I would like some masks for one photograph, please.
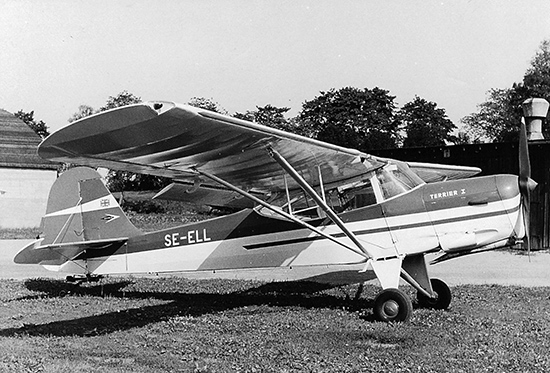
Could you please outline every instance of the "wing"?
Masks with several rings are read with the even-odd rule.
[[[471,177],[481,172],[481,169],[476,167],[459,166],[427,163],[413,162],[407,162],[410,168],[421,178],[427,183],[449,180],[453,180]]]
[[[269,154],[271,149],[277,150],[311,185],[319,185],[319,169],[325,186],[356,178],[385,164],[384,160],[353,149],[341,147],[197,108],[168,102],[150,102],[115,109],[94,115],[75,122],[55,132],[42,142],[38,150],[39,155],[46,159],[168,177],[178,181],[196,184],[203,184],[196,170],[207,172],[243,189],[267,195],[285,190],[285,181],[294,191],[299,188],[293,179],[286,180],[280,166]]]

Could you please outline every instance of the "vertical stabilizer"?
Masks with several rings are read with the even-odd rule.
[[[44,233],[44,239],[41,245],[81,242],[86,241],[127,237],[139,235],[140,231],[129,221],[115,199],[101,181],[101,177],[95,170],[85,167],[77,167],[64,172],[55,182],[50,192],[46,214],[42,222]]]

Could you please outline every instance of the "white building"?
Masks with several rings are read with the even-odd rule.
[[[0,109],[0,229],[27,228],[40,227],[41,217],[45,214],[47,200],[50,188],[57,177],[58,164],[44,160],[37,155],[37,147],[41,139],[36,133],[21,120],[5,110]]]

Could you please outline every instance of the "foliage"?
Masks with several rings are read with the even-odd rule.
[[[396,114],[396,118],[404,129],[406,136],[402,147],[442,146],[446,144],[446,141],[454,142],[456,139],[451,133],[456,127],[453,123],[447,116],[444,109],[438,108],[436,103],[427,101],[424,99],[416,96],[414,100],[404,105]]]
[[[131,211],[140,214],[156,214],[165,212],[164,208],[160,205],[150,200],[125,200],[122,207],[125,212]]]
[[[200,108],[218,113],[226,115],[227,111],[211,98],[198,97],[194,97],[189,100],[188,104],[195,107]]]
[[[304,103],[297,119],[305,134],[316,139],[347,147],[368,151],[374,149],[379,149],[396,147],[399,141],[398,124],[394,119],[394,96],[390,96],[388,91],[376,87],[372,90],[367,88],[361,90],[353,87],[346,87],[338,90],[332,89],[326,92],[321,92],[320,96]]]
[[[481,143],[482,142],[478,139],[472,139],[472,138],[468,132],[463,128],[458,132],[458,133],[454,141],[455,146],[456,145],[475,144]]]
[[[268,104],[262,107],[256,105],[256,110],[252,111],[247,111],[243,113],[236,112],[233,116],[237,118],[254,122],[281,130],[293,133],[302,134],[301,129],[294,118],[288,119],[284,115],[291,109],[287,107],[278,107]]]
[[[49,133],[47,125],[41,120],[38,121],[34,119],[34,111],[28,112],[24,112],[22,109],[17,112],[13,114],[24,122],[37,134],[42,138],[48,137]]]
[[[0,228],[0,240],[11,239],[9,240],[16,239],[33,239],[38,237],[42,231],[42,229],[38,227],[32,228]]]
[[[479,111],[466,117],[461,120],[465,125],[465,131],[473,140],[502,142],[511,141],[517,141],[517,133],[521,119],[522,113],[517,103],[518,99],[515,89],[492,89],[487,92],[487,100],[478,106]]]
[[[526,72],[523,79],[523,86],[532,97],[541,97],[550,100],[550,39],[542,41],[539,49],[531,61],[530,66]]]
[[[110,191],[115,192],[147,190],[158,190],[166,186],[171,181],[165,178],[149,175],[133,173],[132,172],[116,170],[110,170],[106,177],[107,181],[107,185]]]
[[[78,120],[89,116],[95,114],[95,110],[91,106],[85,105],[79,105],[78,110],[78,111],[71,116],[68,120],[69,123],[71,123]]]
[[[126,89],[115,96],[109,96],[109,97],[105,105],[97,111],[100,112],[116,108],[133,104],[141,103],[142,101],[140,97],[133,95],[135,94],[129,93]]]
[[[517,141],[520,121],[523,114],[521,105],[525,100],[532,97],[543,98],[550,101],[550,40],[544,40],[531,62],[530,66],[527,70],[521,83],[514,83],[511,88],[499,89],[489,89],[486,101],[479,105],[477,113],[473,113],[460,120],[465,126],[465,132],[474,141],[485,141],[504,142]],[[549,138],[550,132],[549,128],[544,128],[545,137]]]

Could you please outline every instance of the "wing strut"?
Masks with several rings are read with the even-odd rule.
[[[341,242],[330,235],[284,211],[277,208],[247,192],[216,176],[195,168],[194,171],[218,183],[223,185],[232,190],[276,213],[294,222],[299,224],[312,231],[357,254],[362,256],[366,259],[371,258],[362,250],[360,251]]]
[[[277,151],[270,147],[268,150],[270,155],[284,170],[290,174],[290,175],[303,189],[323,210],[327,215],[344,233],[359,249],[367,258],[371,259],[374,257],[363,246],[352,232],[346,227],[344,223],[330,207],[326,203],[323,199],[302,177]]]

